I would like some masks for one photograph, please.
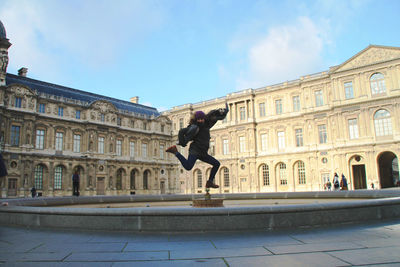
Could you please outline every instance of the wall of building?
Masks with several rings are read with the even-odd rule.
[[[176,140],[179,129],[186,126],[192,112],[199,110],[208,111],[221,107],[228,103],[230,110],[226,120],[215,125],[211,133],[212,137],[210,153],[220,160],[221,167],[216,177],[216,183],[222,186],[217,191],[222,193],[296,191],[323,190],[328,179],[332,182],[334,173],[347,177],[350,189],[393,187],[398,180],[398,164],[400,133],[399,125],[400,115],[400,48],[374,46],[370,46],[346,62],[327,71],[302,77],[297,80],[257,89],[250,89],[229,94],[224,97],[196,104],[188,104],[176,107],[165,113],[173,123],[173,135]],[[210,165],[198,161],[192,171],[179,170],[181,190],[186,193],[204,193],[204,186],[210,171]],[[187,148],[179,148],[186,157]],[[389,165],[392,170],[384,173]]]
[[[0,87],[0,117],[2,154],[7,165],[9,175],[1,181],[0,197],[29,196],[31,188],[35,186],[38,193],[44,196],[63,196],[72,194],[72,175],[76,169],[80,175],[80,195],[150,194],[175,193],[177,188],[176,165],[164,151],[171,143],[171,122],[166,116],[150,117],[140,114],[131,114],[117,109],[108,101],[100,100],[88,105],[82,102],[51,95],[40,95],[25,85],[13,84]],[[147,179],[147,186],[143,183]]]

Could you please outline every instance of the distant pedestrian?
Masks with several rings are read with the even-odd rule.
[[[340,188],[339,178],[337,173],[334,174],[333,182],[334,186],[334,190],[339,190]]]
[[[332,190],[331,189],[332,184],[331,183],[329,179],[328,178],[328,182],[326,184],[328,191]]]
[[[342,176],[340,184],[341,190],[348,190],[348,185],[346,177],[345,177],[343,173]]]
[[[76,170],[73,175],[72,177],[73,185],[73,195],[75,196],[79,196],[79,190],[80,178],[77,170]]]
[[[4,162],[2,155],[0,153],[0,178],[1,178],[8,175],[8,174],[5,163]]]
[[[36,189],[37,188],[33,187],[32,186],[31,193],[32,198],[36,197],[37,193]]]

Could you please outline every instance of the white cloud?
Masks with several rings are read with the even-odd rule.
[[[303,75],[322,70],[322,61],[321,54],[324,44],[324,40],[319,29],[312,20],[307,17],[301,17],[292,25],[279,26],[274,28],[270,28],[267,35],[256,42],[248,49],[248,69],[244,71],[237,80],[237,85],[238,89],[249,88],[255,88],[298,78]]]
[[[48,77],[52,71],[62,73],[63,65],[68,64],[82,65],[91,68],[103,67],[107,65],[114,64],[116,59],[124,54],[124,49],[128,49],[130,42],[138,42],[147,34],[158,27],[163,19],[163,9],[153,1],[130,1],[126,0],[112,1],[101,0],[91,1],[80,1],[72,0],[66,1],[44,0],[3,0],[0,16],[7,31],[7,36],[13,45],[9,50],[10,56],[10,67],[15,68],[25,66],[41,73],[45,72]]]

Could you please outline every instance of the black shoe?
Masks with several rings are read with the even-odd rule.
[[[206,187],[207,188],[219,188],[219,185],[214,184],[213,182],[209,180],[208,182],[207,180]]]

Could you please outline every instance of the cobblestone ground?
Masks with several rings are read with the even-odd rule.
[[[0,266],[281,266],[400,266],[400,220],[357,225],[345,225],[325,228],[293,229],[285,231],[276,231],[197,233],[142,233],[120,232],[77,231],[65,230],[30,229],[5,226],[0,226]]]

